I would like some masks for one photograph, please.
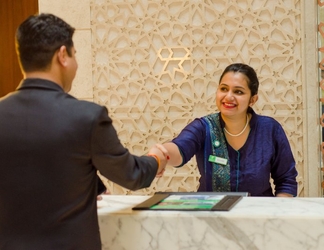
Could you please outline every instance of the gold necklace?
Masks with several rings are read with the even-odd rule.
[[[248,114],[246,117],[246,122],[245,126],[241,132],[237,134],[233,134],[226,130],[225,126],[224,129],[224,131],[228,134],[233,137],[237,137],[244,133],[244,132],[246,129],[248,125],[248,120],[249,122],[248,118]]]

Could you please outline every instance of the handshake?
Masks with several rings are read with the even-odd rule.
[[[147,155],[147,156],[151,156],[155,158],[157,160],[158,164],[158,170],[156,176],[157,177],[161,177],[163,174],[165,170],[165,168],[168,163],[168,161],[170,158],[168,150],[161,144],[156,144],[150,149]]]

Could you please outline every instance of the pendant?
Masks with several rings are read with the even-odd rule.
[[[220,143],[217,139],[214,143],[215,148],[216,147],[219,147],[220,145]]]

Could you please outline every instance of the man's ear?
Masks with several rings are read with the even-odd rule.
[[[67,59],[68,55],[67,50],[65,45],[62,45],[57,52],[57,59],[60,64],[64,67],[68,66],[67,65]]]
[[[250,98],[250,102],[249,106],[251,107],[256,103],[258,99],[258,95],[257,94],[255,95]]]

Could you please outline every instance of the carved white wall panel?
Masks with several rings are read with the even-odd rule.
[[[170,140],[178,134],[184,126],[194,119],[216,111],[215,94],[220,75],[226,66],[235,62],[241,62],[249,64],[256,69],[260,80],[259,99],[254,109],[258,113],[275,117],[283,126],[291,144],[298,168],[299,194],[303,195],[304,176],[303,133],[303,99],[302,70],[301,0],[235,0],[170,0],[152,1],[146,0],[117,1],[91,0],[92,59],[93,65],[94,101],[107,107],[122,143],[134,154],[145,154],[152,145]],[[132,192],[106,180],[107,187],[113,194],[151,194],[157,191],[196,191],[199,184],[199,175],[194,158],[185,167],[177,169],[169,168],[163,177],[155,180],[150,188]]]

